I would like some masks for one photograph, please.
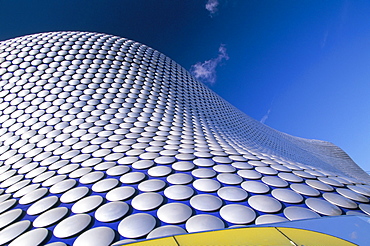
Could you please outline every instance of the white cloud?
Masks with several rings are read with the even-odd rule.
[[[321,48],[324,48],[326,44],[329,33],[328,29],[324,34],[324,36],[321,43]]]
[[[265,115],[261,118],[260,122],[264,124],[268,118],[271,111],[271,109],[269,109]]]
[[[211,18],[218,10],[218,8],[217,8],[219,4],[218,0],[208,0],[208,3],[207,1],[205,8],[210,12]]]
[[[191,72],[196,79],[200,80],[205,83],[215,84],[216,80],[216,67],[221,64],[223,60],[228,60],[229,58],[224,44],[221,44],[219,48],[219,53],[217,57],[203,62],[199,62],[197,63],[191,67]]]

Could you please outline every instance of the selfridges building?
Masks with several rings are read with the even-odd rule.
[[[370,178],[344,151],[329,142],[299,138],[275,130],[245,115],[195,79],[182,67],[161,53],[145,45],[120,37],[103,34],[80,32],[54,32],[31,35],[0,42],[0,245],[100,245],[119,245],[136,242],[148,245],[191,245],[204,235],[210,246],[213,238],[235,240],[244,236],[229,236],[239,231],[270,229],[280,231],[291,244],[295,239],[289,236],[288,228],[322,232],[328,238],[340,240],[345,245],[354,245],[347,233],[337,233],[338,220],[350,233],[356,220],[368,224],[370,188]],[[250,239],[256,244],[274,234],[264,231],[260,237]],[[363,235],[358,231],[357,239]],[[279,236],[272,236],[276,242]],[[324,229],[319,226],[329,224]]]

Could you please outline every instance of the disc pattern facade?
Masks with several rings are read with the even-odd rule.
[[[54,32],[27,36],[0,42],[0,227],[0,245],[113,245],[126,240],[149,238],[237,226],[268,223],[358,212],[370,215],[368,207],[370,194],[369,177],[338,147],[327,142],[297,138],[274,130],[243,114],[195,79],[182,67],[161,53],[142,44],[123,38],[103,34],[79,32]]]

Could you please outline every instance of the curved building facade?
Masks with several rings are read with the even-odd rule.
[[[370,195],[369,176],[340,148],[328,142],[298,138],[275,130],[245,115],[195,79],[182,67],[161,53],[144,45],[124,38],[103,34],[80,32],[53,32],[26,36],[0,42],[0,245],[118,245],[131,240],[161,237],[247,225],[254,225],[349,214],[370,214],[369,199]]]

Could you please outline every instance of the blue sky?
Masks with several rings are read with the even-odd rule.
[[[39,32],[69,30],[102,32],[129,38],[143,43],[160,51],[194,73],[213,90],[245,113],[271,127],[295,136],[325,140],[332,142],[342,148],[365,170],[370,170],[370,5],[370,0],[300,0],[166,0],[70,0],[56,1],[2,0],[0,10],[0,40]]]

